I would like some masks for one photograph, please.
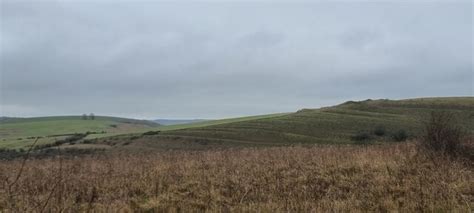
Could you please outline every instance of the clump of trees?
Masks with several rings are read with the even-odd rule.
[[[85,114],[82,115],[82,120],[95,120],[95,116],[94,113],[90,113],[89,115]]]

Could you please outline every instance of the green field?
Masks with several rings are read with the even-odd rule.
[[[284,145],[301,144],[349,144],[356,143],[351,137],[360,132],[372,133],[376,127],[381,126],[386,129],[386,134],[382,136],[372,136],[368,143],[393,142],[392,135],[401,130],[407,131],[409,137],[415,137],[420,133],[422,122],[427,119],[432,111],[447,111],[453,113],[467,132],[474,133],[474,98],[470,97],[463,98],[431,98],[400,100],[396,101],[390,100],[371,100],[356,102],[349,102],[336,106],[317,109],[304,109],[294,113],[285,114],[248,120],[237,120],[233,122],[208,126],[194,126],[190,128],[165,131],[155,135],[125,135],[96,141],[100,144],[106,144],[119,148],[130,149],[136,147],[143,149],[152,148],[168,149],[220,147]],[[126,146],[120,147],[119,144],[126,144]]]
[[[159,126],[158,124],[148,121],[113,117],[96,116],[94,120],[83,120],[81,116],[54,116],[50,117],[24,118],[14,118],[0,121],[0,148],[22,148],[29,145],[33,142],[35,137],[42,137],[39,141],[40,144],[50,143],[63,138],[67,135],[79,133],[93,132],[97,134],[92,134],[89,136],[102,137],[109,135],[122,134],[155,128]]]

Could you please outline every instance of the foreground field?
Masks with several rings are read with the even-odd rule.
[[[21,172],[22,160],[0,162],[0,180],[3,184],[0,190],[0,211],[36,212],[41,211],[128,211],[155,211],[159,210],[176,211],[202,210],[213,211],[290,211],[295,212],[320,211],[382,211],[397,210],[402,212],[411,211],[440,211],[471,212],[474,204],[474,174],[472,162],[442,158],[427,158],[417,152],[412,143],[364,146],[327,146],[235,149],[199,151],[171,151],[145,155],[117,155],[76,158],[72,159],[54,158],[27,161]]]

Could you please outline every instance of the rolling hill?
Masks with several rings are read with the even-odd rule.
[[[107,145],[118,148],[125,149],[137,148],[142,149],[156,148],[161,149],[179,149],[183,148],[198,149],[211,147],[266,146],[302,144],[347,144],[358,143],[352,140],[353,136],[361,132],[372,134],[375,128],[382,126],[386,131],[385,136],[372,136],[368,142],[393,142],[392,135],[401,130],[407,132],[409,136],[414,137],[420,133],[422,123],[432,111],[447,111],[453,113],[458,118],[461,125],[470,133],[474,133],[474,97],[468,97],[452,98],[425,98],[401,100],[378,100],[350,101],[336,106],[317,109],[303,109],[293,113],[247,120],[236,120],[232,122],[213,125],[193,126],[143,135],[137,134],[119,136],[96,141],[94,143]]]
[[[83,120],[78,116],[34,118],[28,119],[4,119],[0,128],[0,148],[25,148],[33,141],[32,137],[41,136],[40,144],[46,144],[67,138],[69,134],[90,132],[94,133],[74,142],[60,145],[67,148],[92,148],[96,147],[119,150],[191,149],[203,149],[225,147],[260,146],[274,146],[304,144],[352,144],[361,142],[353,140],[354,136],[361,133],[367,133],[371,137],[363,143],[372,143],[393,142],[392,135],[401,130],[407,132],[409,137],[414,137],[420,133],[422,123],[432,111],[447,111],[455,114],[461,124],[469,133],[474,134],[474,97],[452,97],[448,98],[424,98],[400,100],[379,100],[349,101],[336,106],[313,109],[303,109],[293,113],[283,113],[197,122],[184,124],[160,126],[154,122],[148,121],[98,116],[95,121]],[[383,136],[377,136],[373,134],[374,130],[380,127],[385,130]]]
[[[78,133],[88,133],[97,137],[102,137],[110,135],[121,134],[158,127],[160,125],[150,121],[114,117],[100,116],[95,116],[95,120],[83,120],[81,116],[51,116],[52,117],[16,118],[2,117],[0,124],[0,148],[19,148],[24,147],[32,143],[35,137],[41,137],[40,143],[43,144],[51,143],[57,140],[62,139],[70,135]]]

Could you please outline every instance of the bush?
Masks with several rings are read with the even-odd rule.
[[[402,129],[398,131],[393,134],[392,137],[395,141],[400,142],[407,140],[408,136],[408,133],[404,130]]]
[[[140,138],[141,137],[137,135],[135,136],[130,137],[130,140],[135,140]]]
[[[375,127],[375,128],[373,133],[377,136],[384,136],[386,134],[386,130],[384,126],[379,126]]]
[[[351,137],[352,140],[357,141],[365,141],[370,139],[370,134],[367,132],[360,132],[356,134]]]
[[[424,131],[420,141],[421,148],[425,150],[446,154],[451,155],[457,155],[461,150],[461,145],[464,133],[460,126],[456,124],[455,116],[451,113],[445,112],[432,112],[430,117],[428,121],[424,125]]]
[[[149,131],[142,134],[143,135],[145,136],[146,135],[156,135],[160,133],[160,131]]]

